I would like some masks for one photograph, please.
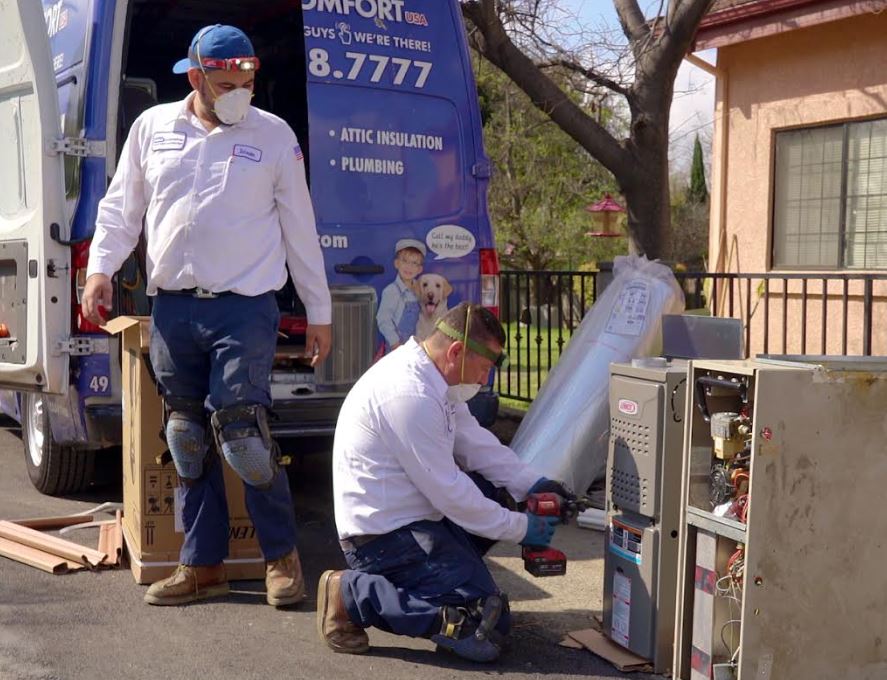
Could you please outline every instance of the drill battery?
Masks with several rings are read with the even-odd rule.
[[[548,547],[542,548],[536,548],[527,546],[522,548],[522,554],[525,570],[535,577],[560,576],[566,574],[567,564],[567,560],[566,555],[562,552],[553,548]]]

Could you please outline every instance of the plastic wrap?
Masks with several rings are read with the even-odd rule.
[[[511,442],[511,446],[521,459],[548,478],[562,480],[581,494],[605,472],[609,433],[609,364],[658,353],[661,346],[661,315],[681,313],[684,309],[683,294],[669,267],[639,256],[625,256],[614,259],[614,278],[583,320],[545,381]]]

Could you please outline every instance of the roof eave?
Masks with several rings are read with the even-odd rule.
[[[759,0],[723,10],[706,16],[700,24],[691,52],[743,42],[796,29],[850,17],[872,10],[879,5],[883,10],[883,0]]]

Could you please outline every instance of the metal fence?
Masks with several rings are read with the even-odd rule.
[[[716,315],[741,319],[744,327],[746,357],[761,353],[799,354],[871,355],[876,344],[873,331],[887,332],[887,274],[806,274],[677,272],[675,276],[685,292],[686,308]],[[498,373],[497,387],[501,396],[523,402],[531,401],[602,288],[611,276],[611,272],[549,271],[502,271],[501,276],[500,316],[507,333],[506,350],[510,360],[509,366]],[[881,344],[887,345],[887,334]]]
[[[563,271],[502,271],[500,275],[500,318],[505,328],[507,337],[505,350],[509,357],[509,365],[497,374],[497,387],[501,397],[530,402],[552,366],[556,364],[562,350],[597,297],[597,288],[600,278],[597,272]]]

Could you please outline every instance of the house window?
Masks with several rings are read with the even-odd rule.
[[[818,128],[776,133],[775,195],[773,222],[773,265],[777,268],[887,268],[887,118]]]

